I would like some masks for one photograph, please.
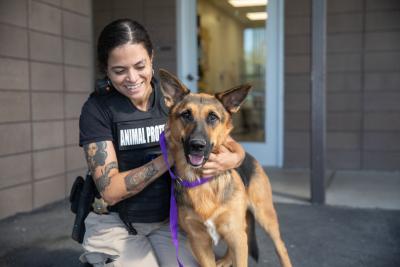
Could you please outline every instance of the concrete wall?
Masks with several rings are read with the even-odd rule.
[[[327,167],[333,169],[367,169],[400,170],[400,28],[400,1],[390,0],[330,0],[328,4],[327,77]],[[310,57],[310,0],[286,0],[285,5],[285,162],[285,167],[309,167],[310,125],[310,86],[309,79]]]
[[[64,198],[68,195],[71,184],[77,174],[84,174],[86,168],[82,150],[78,146],[78,119],[82,104],[92,87],[93,74],[92,67],[92,13],[90,0],[44,0],[40,1],[28,0],[0,0],[0,171],[0,219],[18,212],[27,211]]]

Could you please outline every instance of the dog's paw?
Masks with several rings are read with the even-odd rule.
[[[215,225],[213,221],[209,219],[205,222],[204,223],[204,224],[206,227],[209,234],[213,241],[214,245],[217,245],[219,241],[220,237],[216,229]]]
[[[233,266],[233,263],[230,257],[225,257],[222,259],[217,261],[216,266],[219,267],[229,267]]]

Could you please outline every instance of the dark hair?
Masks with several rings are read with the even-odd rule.
[[[123,45],[128,43],[135,44],[142,44],[148,53],[149,56],[152,57],[153,51],[153,46],[149,36],[145,28],[141,24],[136,21],[129,19],[118,19],[105,26],[105,27],[100,34],[97,45],[97,57],[99,70],[102,74],[106,73],[108,58],[110,51],[118,46]]]

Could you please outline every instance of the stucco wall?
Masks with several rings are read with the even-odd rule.
[[[18,212],[28,211],[66,197],[69,193],[70,186],[76,175],[85,173],[85,163],[82,150],[78,146],[78,119],[82,104],[92,87],[93,74],[92,67],[92,13],[90,0],[49,0],[45,1],[25,0],[0,0],[0,149],[0,219]]]

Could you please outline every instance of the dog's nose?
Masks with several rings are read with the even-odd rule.
[[[192,139],[189,144],[192,151],[203,151],[205,149],[206,145],[206,141],[201,139]]]

